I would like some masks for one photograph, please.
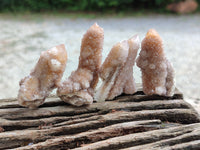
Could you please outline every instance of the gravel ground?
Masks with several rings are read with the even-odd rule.
[[[86,30],[96,21],[100,26],[104,28],[105,36],[103,55],[103,59],[105,59],[113,44],[124,39],[128,39],[135,34],[138,34],[142,40],[149,28],[153,28],[157,30],[164,42],[165,52],[169,60],[173,63],[176,73],[176,86],[183,92],[186,99],[190,102],[192,101],[196,106],[200,100],[200,73],[199,69],[200,63],[200,15],[174,16],[153,15],[153,16],[130,17],[116,18],[111,18],[81,19],[73,19],[62,17],[50,17],[46,16],[34,17],[28,16],[20,18],[0,16],[0,94],[0,98],[16,97],[19,88],[18,83],[20,79],[29,74],[30,71],[34,66],[41,52],[59,44],[64,43],[66,46],[69,58],[67,64],[66,71],[64,77],[68,76],[72,70],[76,69],[78,62],[79,51],[82,37]],[[136,82],[141,82],[141,74],[139,69],[135,66],[134,71]]]

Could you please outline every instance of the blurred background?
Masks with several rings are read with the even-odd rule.
[[[166,56],[173,63],[176,73],[176,86],[184,93],[185,99],[200,109],[198,104],[200,100],[200,37],[200,7],[199,9],[200,0],[127,0],[125,1],[119,0],[42,0],[1,0],[0,3],[0,99],[14,97],[16,97],[18,92],[20,79],[29,74],[39,58],[41,52],[62,43],[66,45],[67,52],[69,57],[65,73],[63,79],[70,75],[71,71],[75,70],[77,66],[82,36],[90,26],[96,22],[104,29],[105,35],[103,54],[103,61],[114,44],[122,40],[127,39],[136,34],[139,34],[141,41],[149,29],[153,28],[157,30],[163,40]],[[141,82],[141,74],[139,69],[135,65],[134,70],[134,76],[137,82]]]

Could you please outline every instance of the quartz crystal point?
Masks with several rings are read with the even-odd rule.
[[[20,87],[18,95],[18,101],[21,106],[23,106],[31,108],[35,108],[42,104],[47,96],[49,95],[52,90],[58,86],[63,75],[64,70],[65,70],[67,58],[67,53],[65,49],[65,46],[63,44],[52,48],[46,51],[43,51],[35,67],[31,72],[29,76],[27,76],[20,81]]]
[[[104,32],[102,28],[100,27],[95,23],[95,24],[90,27],[87,31],[83,37],[81,46],[81,50],[79,60],[79,64],[77,70],[71,73],[71,74],[62,84],[57,90],[57,94],[61,99],[67,103],[77,106],[87,105],[93,103],[94,89],[96,86],[98,82],[98,72],[101,64],[102,56],[102,52],[104,36]]]
[[[145,38],[143,39],[141,47],[141,51],[138,58],[137,59],[137,66],[141,69],[142,73],[143,91],[145,94],[150,95],[156,94],[159,95],[168,96],[172,96],[174,93],[174,70],[170,62],[166,59],[163,48],[162,40],[158,33],[153,29],[150,29],[147,33]]]
[[[131,38],[131,39],[120,42],[114,45],[103,64],[101,67],[99,74],[102,80],[102,84],[96,93],[95,98],[98,101],[105,101],[106,99],[110,100],[123,93],[128,94],[132,94],[136,92],[136,88],[135,83],[133,76],[133,67],[135,63],[137,52],[139,48],[139,37],[136,35]]]

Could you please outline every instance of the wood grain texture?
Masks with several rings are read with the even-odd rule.
[[[19,106],[16,99],[8,99],[0,100],[0,149],[17,149],[21,150],[36,149],[46,150],[65,149],[128,149],[158,149],[162,147],[162,149],[198,149],[200,144],[200,120],[199,116],[191,106],[183,100],[183,96],[177,89],[173,97],[156,96],[158,95],[148,96],[144,95],[141,88],[139,88],[138,92],[133,95],[122,95],[111,101],[107,101],[103,103],[94,103],[90,106],[74,107],[63,102],[58,98],[54,96],[49,97],[42,106],[37,109],[28,109]]]

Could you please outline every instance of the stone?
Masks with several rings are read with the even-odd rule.
[[[77,70],[71,73],[71,75],[58,87],[57,94],[62,100],[69,104],[77,106],[88,105],[92,103],[93,103],[94,90],[98,82],[98,73],[101,63],[102,57],[102,53],[104,36],[104,32],[102,28],[100,27],[95,23],[95,24],[90,27],[87,31],[83,37],[81,46],[81,50],[79,60],[79,64]]]
[[[18,101],[21,106],[23,106],[31,108],[35,108],[44,103],[45,98],[49,95],[52,90],[58,86],[65,70],[67,58],[67,52],[66,52],[64,44],[61,44],[41,53],[40,57],[35,67],[31,72],[30,75],[27,76],[20,81],[20,88],[18,94]]]
[[[186,1],[175,2],[168,5],[167,4],[167,9],[173,12],[174,12],[182,14],[191,13],[195,11],[198,7],[198,3],[194,0],[184,0]]]
[[[166,96],[173,96],[175,87],[175,83],[174,78],[175,75],[174,70],[171,64],[167,59],[165,56],[162,39],[161,38],[158,33],[154,29],[150,29],[143,40],[141,46],[141,51],[138,58],[137,59],[137,66],[141,69],[142,73],[143,92],[148,95],[152,95],[154,94]]]
[[[128,94],[132,94],[136,92],[136,88],[135,83],[133,76],[133,67],[135,63],[137,52],[139,48],[139,37],[136,35],[129,39],[130,40],[125,40],[114,45],[103,64],[100,69],[99,74],[102,80],[102,84],[98,90],[94,98],[98,101],[102,101],[114,99],[117,96],[123,93]]]

